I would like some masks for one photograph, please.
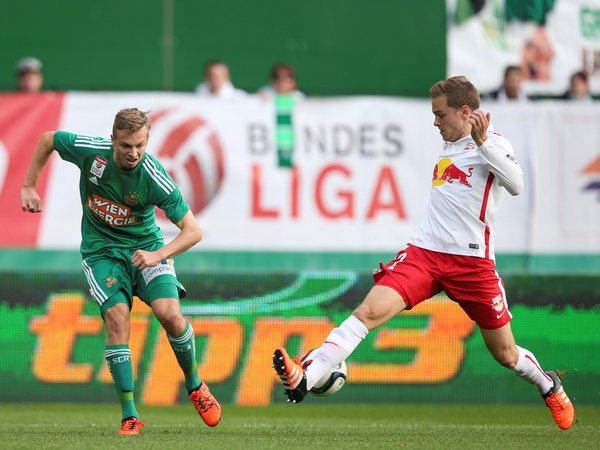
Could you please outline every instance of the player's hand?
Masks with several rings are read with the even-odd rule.
[[[490,120],[490,112],[486,113],[481,110],[473,110],[468,120],[471,126],[471,135],[474,140],[478,146],[482,145],[488,138],[487,134],[487,130],[489,126]]]
[[[136,250],[132,256],[131,260],[133,264],[141,270],[146,268],[155,266],[161,262],[163,258],[156,252],[150,252],[142,250]]]
[[[22,210],[26,212],[36,213],[42,211],[42,204],[41,199],[37,193],[34,187],[24,186],[21,189],[21,198]]]

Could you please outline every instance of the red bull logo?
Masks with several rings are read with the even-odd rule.
[[[452,162],[449,158],[442,158],[435,166],[433,172],[432,184],[435,186],[440,186],[447,182],[451,184],[456,181],[472,189],[472,185],[468,182],[467,178],[471,177],[472,175],[473,168],[468,168],[468,174],[460,169],[455,165]]]

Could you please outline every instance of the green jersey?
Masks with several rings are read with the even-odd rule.
[[[54,138],[54,146],[61,158],[74,164],[80,169],[80,195],[83,211],[81,230],[82,237],[81,252],[84,258],[91,255],[114,249],[127,249],[131,251],[139,249],[151,251],[164,245],[164,237],[155,220],[155,206],[159,207],[173,223],[179,222],[190,209],[184,200],[178,187],[156,158],[144,152],[139,164],[132,171],[122,171],[113,162],[113,147],[109,139],[79,135],[66,132],[56,132]]]

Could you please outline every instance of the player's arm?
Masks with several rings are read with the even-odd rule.
[[[471,113],[469,120],[471,124],[471,135],[478,147],[476,150],[481,157],[485,160],[490,170],[499,179],[499,184],[505,188],[510,194],[514,196],[518,195],[522,192],[524,184],[522,169],[514,157],[514,152],[509,142],[504,139],[498,139],[494,142],[489,137],[487,133],[490,121],[490,113],[485,113],[480,110],[476,110]]]
[[[175,239],[161,248],[151,252],[141,250],[137,250],[132,256],[132,263],[140,269],[155,266],[163,260],[181,254],[199,242],[202,238],[202,231],[193,213],[189,210],[180,221],[174,224],[181,230]]]
[[[40,198],[36,191],[36,185],[40,175],[47,163],[51,154],[54,149],[54,131],[48,131],[43,134],[40,139],[35,150],[26,176],[21,189],[21,196],[22,210],[34,213],[42,211],[42,203]]]

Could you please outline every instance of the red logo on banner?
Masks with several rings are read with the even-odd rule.
[[[59,123],[59,119],[63,103],[63,93],[27,94],[0,94],[0,230],[0,246],[9,247],[35,247],[40,226],[41,214],[26,213],[21,210],[20,190],[37,144],[42,134],[46,131],[57,130]],[[37,184],[37,191],[43,202],[49,172],[51,165],[51,161],[41,175]]]
[[[586,167],[581,172],[586,175],[591,175],[592,179],[588,182],[584,188],[584,191],[595,191],[600,193],[600,155],[595,160],[586,165]],[[600,195],[598,199],[600,202]]]
[[[181,190],[183,196],[195,215],[199,214],[217,194],[222,184],[224,175],[224,152],[219,138],[216,132],[201,116],[180,114],[177,110],[164,110],[155,112],[150,118],[152,123],[152,133],[150,143],[150,147],[158,149],[154,152]],[[151,140],[157,136],[164,136],[161,142]],[[159,217],[164,218],[164,214],[159,211]]]

